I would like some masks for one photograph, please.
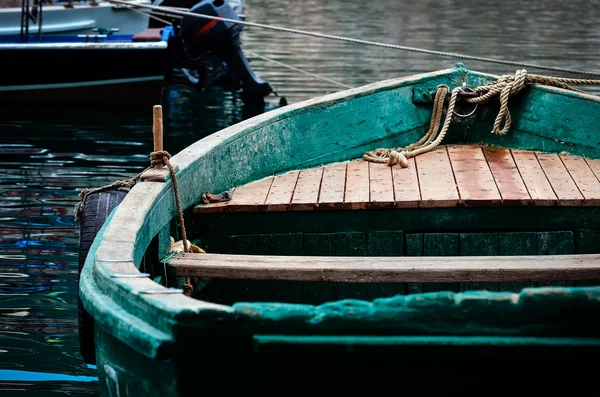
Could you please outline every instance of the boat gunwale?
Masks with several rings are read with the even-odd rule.
[[[237,315],[234,306],[219,305],[194,299],[181,294],[139,294],[142,289],[167,289],[149,278],[113,278],[114,273],[139,273],[139,263],[156,232],[147,233],[149,228],[160,230],[167,225],[150,225],[149,216],[165,200],[172,200],[172,182],[168,177],[166,182],[142,182],[133,187],[120,205],[114,210],[101,233],[97,235],[95,243],[87,257],[81,278],[82,288],[97,292],[113,303],[129,316],[135,317],[172,337],[172,329],[175,324],[193,319],[198,322],[198,315],[208,319],[233,319]],[[170,160],[176,168],[179,180],[184,180],[201,158],[223,148],[247,135],[276,122],[318,108],[333,105],[338,102],[416,84],[445,75],[452,76],[465,71],[474,76],[485,76],[495,78],[499,76],[453,68],[387,80],[307,100],[245,120],[202,139],[182,150]],[[137,330],[122,327],[115,330],[114,336],[146,356],[156,359],[158,350],[133,342]],[[99,326],[111,327],[106,317],[92,315],[99,312],[93,296],[81,293],[84,307],[90,312]],[[142,310],[146,319],[128,312],[114,297],[124,299],[129,308],[136,306]],[[113,258],[133,258],[131,262],[116,263],[102,261],[106,254]],[[550,87],[538,87],[543,90],[582,97],[584,95]],[[182,206],[186,208],[194,203],[183,202]],[[150,317],[155,317],[153,325],[148,324]],[[133,233],[123,236],[123,232]],[[126,214],[136,213],[135,217]],[[600,97],[594,100],[600,102]]]
[[[168,43],[163,40],[152,42],[134,42],[130,40],[120,42],[116,41],[98,42],[80,42],[44,43],[0,43],[0,50],[70,50],[83,49],[106,50],[129,50],[133,49],[142,50],[166,50],[168,47]]]

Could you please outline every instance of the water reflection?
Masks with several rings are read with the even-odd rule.
[[[94,369],[84,364],[79,353],[77,330],[77,286],[78,234],[72,212],[81,188],[102,186],[132,176],[148,165],[148,154],[152,150],[151,109],[142,114],[122,112],[73,114],[66,111],[58,115],[19,115],[0,121],[0,336],[0,395],[46,395],[54,391],[70,395],[92,395],[97,392]],[[492,6],[480,1],[383,0],[378,2],[320,1],[285,2],[270,0],[247,0],[247,20],[410,46],[581,69],[597,69],[597,49],[599,42],[600,1],[503,1]],[[357,86],[385,79],[451,67],[457,60],[278,33],[251,28],[243,34],[244,46],[249,50],[353,86]],[[244,107],[238,93],[219,88],[202,91],[190,86],[176,85],[166,92],[164,100],[165,148],[173,154],[202,137],[263,111]],[[257,58],[250,60],[257,75],[270,82],[290,104],[337,91],[335,86]],[[467,61],[466,67],[492,73],[514,73],[515,68]],[[280,98],[268,98],[275,105]]]

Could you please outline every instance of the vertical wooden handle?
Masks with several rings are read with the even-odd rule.
[[[162,105],[155,105],[153,108],[153,129],[154,147],[154,151],[163,151],[163,126]],[[155,165],[155,169],[161,169],[163,165]]]

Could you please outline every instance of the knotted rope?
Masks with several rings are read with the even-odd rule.
[[[364,160],[378,163],[386,163],[391,166],[397,164],[404,168],[408,167],[407,159],[433,150],[442,142],[449,128],[454,112],[455,104],[458,97],[467,92],[461,87],[454,88],[451,92],[447,85],[439,85],[436,91],[429,130],[419,141],[404,147],[391,149],[387,148],[380,148],[373,151],[366,152],[363,157]],[[508,106],[508,98],[520,92],[528,85],[537,84],[552,86],[578,92],[585,92],[570,86],[570,84],[591,85],[600,85],[600,80],[562,78],[558,77],[551,77],[529,74],[524,70],[519,70],[513,75],[503,75],[497,80],[471,90],[477,96],[466,96],[462,98],[466,102],[476,104],[482,104],[487,102],[495,96],[499,94],[500,108],[494,123],[492,131],[495,135],[503,136],[509,131],[512,121]],[[450,94],[446,116],[441,129],[438,134],[446,97]]]
[[[183,246],[184,253],[192,252],[188,242],[185,228],[183,212],[180,200],[178,185],[175,171],[169,160],[171,156],[168,152],[163,150],[164,151],[156,151],[151,153],[150,158],[152,167],[159,165],[167,166],[172,180],[176,207],[177,209],[178,227]],[[190,277],[185,277],[185,283],[183,286],[184,294],[188,296],[190,295],[193,288]]]
[[[92,194],[110,190],[118,190],[122,191],[129,192],[133,186],[137,183],[137,181],[145,170],[135,176],[129,179],[115,181],[114,183],[102,187],[94,188],[85,188],[81,190],[78,196],[80,200],[75,206],[74,211],[74,215],[77,223],[80,224],[85,204],[88,196]],[[149,169],[150,167],[146,168]]]

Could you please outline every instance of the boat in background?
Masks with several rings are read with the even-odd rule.
[[[38,36],[34,34],[29,36],[27,43],[21,42],[19,35],[0,36],[0,55],[4,72],[0,78],[0,102],[3,112],[11,112],[15,109],[30,111],[36,108],[40,109],[60,108],[64,110],[82,108],[89,110],[98,109],[124,110],[139,109],[161,102],[164,81],[169,65],[168,41],[173,32],[169,26],[161,29],[145,29],[137,34],[118,34],[109,32],[105,34],[59,35]]]
[[[30,31],[38,33],[41,24],[41,34],[94,33],[94,29],[101,30],[112,30],[124,34],[136,34],[149,26],[149,17],[141,13],[132,11],[125,6],[112,4],[107,1],[92,1],[45,3],[32,7],[32,12],[28,22]],[[19,2],[12,2],[5,0],[0,0],[0,36],[20,34],[21,30],[21,18],[22,8]],[[131,4],[151,4],[150,0],[131,0]]]
[[[126,34],[110,29],[90,34],[60,34],[46,35],[30,26],[27,21],[38,12],[29,6],[29,0],[25,0],[19,33],[0,36],[0,55],[5,73],[0,79],[0,104],[5,112],[20,109],[28,111],[34,108],[75,108],[120,110],[145,109],[162,101],[163,86],[178,81],[173,70],[180,69],[197,75],[178,80],[185,84],[191,84],[200,89],[216,84],[235,90],[241,89],[242,100],[252,108],[252,113],[260,113],[266,109],[265,97],[274,92],[270,84],[256,76],[241,49],[239,36],[242,29],[241,25],[221,22],[213,23],[201,18],[183,17],[176,24],[157,27],[145,27],[135,34]],[[232,19],[240,18],[227,2],[203,0],[192,6],[189,12],[225,16]],[[23,65],[45,65],[34,70]],[[128,1],[117,4],[128,8]]]

